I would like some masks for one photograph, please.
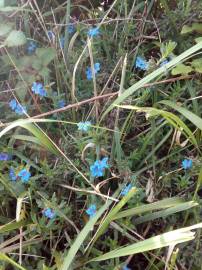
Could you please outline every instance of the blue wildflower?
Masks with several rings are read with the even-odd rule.
[[[26,107],[21,105],[22,104],[17,104],[15,111],[18,115],[22,115],[27,112]]]
[[[47,34],[50,40],[53,41],[55,38],[55,33],[53,31],[49,30],[48,32],[47,30]]]
[[[141,57],[139,56],[136,58],[135,67],[140,69],[141,70],[147,70],[149,66],[149,64]]]
[[[65,100],[61,99],[63,100],[59,100],[58,103],[58,108],[62,108],[66,105]]]
[[[90,171],[92,176],[95,177],[102,177],[104,174],[105,169],[108,168],[109,168],[109,164],[107,163],[108,161],[108,157],[106,157],[101,160],[96,160],[90,167]]]
[[[12,166],[9,171],[9,176],[12,181],[16,181],[17,179],[16,173],[15,172]]]
[[[123,267],[122,270],[131,270],[131,268],[127,267],[127,265]]]
[[[47,208],[43,210],[43,215],[48,218],[51,219],[53,219],[56,215],[55,211],[52,210],[54,209],[49,208]]]
[[[91,37],[95,37],[99,35],[100,33],[100,31],[98,27],[92,27],[94,28],[90,28],[88,31],[88,36]]]
[[[95,204],[91,204],[86,211],[86,212],[89,216],[91,218],[95,216],[96,214],[96,205]]]
[[[25,183],[27,183],[29,181],[31,174],[25,167],[24,169],[23,169],[19,172],[17,176],[19,176],[20,177],[22,182]]]
[[[122,190],[120,194],[123,196],[126,196],[128,194],[132,187],[132,186],[131,182],[130,184],[126,185]]]
[[[38,82],[33,82],[32,86],[31,90],[32,88],[32,92],[34,92],[36,94],[40,95],[42,97],[47,96],[47,93],[45,89],[44,88],[43,84]]]
[[[92,70],[91,67],[87,67],[86,72],[87,79],[90,80],[93,78],[92,74]],[[100,63],[98,62],[94,64],[94,71],[96,75],[100,70]]]
[[[95,73],[99,72],[100,70],[100,63],[98,62],[94,64]]]
[[[12,99],[9,103],[9,107],[13,110],[15,110],[17,106],[17,101],[14,99]]]
[[[37,47],[37,43],[34,41],[29,41],[27,47],[27,53],[29,54],[33,54],[35,51]]]
[[[0,153],[0,161],[8,161],[10,159],[10,155],[9,155],[6,153]]]
[[[183,169],[188,170],[186,169],[191,169],[193,165],[193,161],[189,159],[185,159],[182,161],[182,165]]]
[[[15,99],[12,99],[9,103],[9,107],[18,114],[21,115],[25,113],[26,113],[26,107],[21,105],[20,103],[19,105]]]
[[[73,34],[75,31],[75,26],[72,24],[71,24],[67,26],[67,30],[69,34]]]
[[[89,121],[84,121],[86,122],[81,122],[77,123],[78,129],[78,130],[86,132],[90,129],[91,125],[91,122]]]

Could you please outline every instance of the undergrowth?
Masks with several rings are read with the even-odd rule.
[[[201,102],[202,44],[201,1],[188,0],[114,1],[58,1],[54,0],[36,1],[0,0],[0,109],[1,113],[0,132],[0,269],[46,270],[95,269],[121,269],[172,270],[177,269],[201,270],[201,204],[202,188],[201,149],[202,111]]]

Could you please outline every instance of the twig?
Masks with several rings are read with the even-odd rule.
[[[43,117],[54,114],[55,113],[64,112],[70,109],[82,106],[82,105],[91,103],[92,102],[102,99],[113,97],[118,95],[119,93],[119,91],[116,92],[107,94],[95,97],[93,97],[89,99],[65,106],[65,107],[57,109],[41,114],[32,117],[30,117],[34,119],[37,118],[37,119]],[[164,80],[157,82],[146,84],[141,88],[150,87],[156,85],[162,84],[163,83],[167,83],[174,82],[180,80],[191,79],[195,76],[191,75],[187,75],[189,76],[182,76],[165,80]]]

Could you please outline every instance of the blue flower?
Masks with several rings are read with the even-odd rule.
[[[100,63],[98,62],[94,64],[95,73],[99,72],[100,70]]]
[[[191,169],[193,165],[193,161],[189,159],[185,159],[182,161],[182,165],[183,169],[188,170],[186,169]]]
[[[128,194],[132,187],[132,186],[131,182],[130,184],[126,185],[122,190],[120,194],[123,196],[126,196]]]
[[[98,27],[92,27],[94,28],[90,28],[88,31],[88,36],[90,37],[94,37],[99,35],[100,33],[100,31]]]
[[[45,89],[44,88],[43,84],[38,82],[33,82],[32,86],[31,90],[32,88],[32,92],[34,92],[36,94],[40,95],[42,97],[47,96],[47,93]]]
[[[131,268],[127,267],[127,265],[123,267],[122,270],[131,270]]]
[[[149,64],[141,57],[139,56],[136,58],[135,67],[140,69],[141,70],[147,70],[149,66]]]
[[[73,34],[76,30],[74,25],[72,24],[71,24],[67,26],[67,30],[69,34]]]
[[[89,121],[84,121],[86,122],[81,122],[77,123],[78,129],[78,130],[86,132],[90,129],[91,125],[91,122]]]
[[[47,34],[50,40],[53,41],[55,38],[55,33],[53,31],[49,30],[48,32],[47,30]]]
[[[95,216],[96,214],[96,205],[95,204],[91,204],[86,211],[86,212],[89,216],[90,218]]]
[[[29,181],[31,174],[25,167],[24,169],[23,169],[19,172],[17,176],[19,176],[20,177],[22,182],[25,183],[27,183]]]
[[[93,78],[92,74],[92,70],[91,67],[87,67],[86,72],[87,79],[90,80]],[[94,71],[96,75],[100,70],[100,63],[98,62],[94,64]]]
[[[90,167],[90,171],[92,176],[95,177],[102,177],[104,174],[105,169],[108,168],[109,168],[108,159],[108,157],[106,157],[101,160],[96,160]]]
[[[19,105],[15,99],[12,99],[9,103],[9,107],[18,114],[20,115],[24,115],[22,114],[26,113],[26,107],[21,105],[20,103]]]
[[[18,115],[22,115],[27,112],[26,107],[21,105],[22,104],[17,104],[15,111]]]
[[[13,110],[15,110],[17,106],[17,101],[14,99],[12,99],[9,103],[9,107]]]
[[[12,181],[16,181],[17,179],[16,173],[15,172],[12,166],[9,171],[9,176]]]
[[[61,99],[63,100],[59,100],[58,103],[58,108],[62,108],[66,105],[65,100]]]
[[[8,161],[10,159],[10,155],[9,155],[6,153],[0,153],[0,161]]]
[[[27,53],[29,54],[33,54],[35,51],[37,47],[37,43],[34,41],[29,41],[27,47]]]
[[[53,219],[56,215],[56,214],[51,208],[47,208],[43,210],[43,215],[48,218],[51,219]]]

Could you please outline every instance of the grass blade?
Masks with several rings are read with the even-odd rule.
[[[150,238],[131,245],[113,250],[109,252],[98,257],[94,258],[89,261],[102,261],[114,258],[118,258],[119,257],[133,255],[142,252],[144,252],[164,247],[181,243],[192,240],[195,238],[195,232],[191,231],[200,228],[202,228],[202,223],[199,223],[192,226],[179,229],[175,230],[156,236]]]

